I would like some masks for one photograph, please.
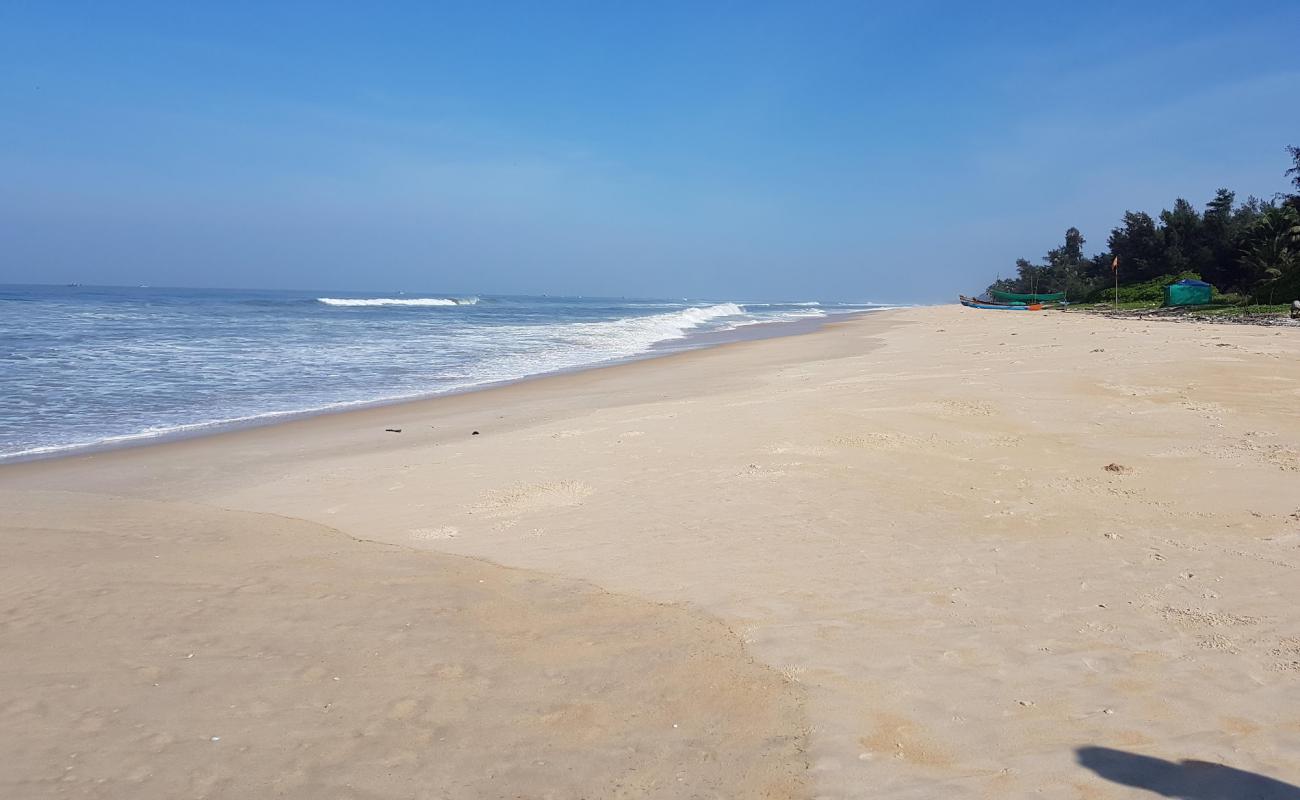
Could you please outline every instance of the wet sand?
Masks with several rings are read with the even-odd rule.
[[[322,525],[264,514],[81,494],[0,495],[16,513],[5,520],[1,569],[5,654],[0,670],[3,759],[0,792],[4,797],[299,797],[304,798],[801,796],[804,787],[802,698],[777,673],[751,661],[725,626],[698,613],[609,594],[595,586],[433,553],[356,540]]]
[[[467,394],[90,456],[0,466],[3,630],[23,657],[0,666],[0,745],[24,755],[0,768],[0,783],[32,796],[243,796],[265,785],[291,796],[430,797],[1130,797],[1187,777],[1186,759],[1222,764],[1215,781],[1274,780],[1263,797],[1283,797],[1300,778],[1300,394],[1300,341],[1295,331],[1117,320],[1062,314],[1002,314],[947,307],[880,312],[800,336],[745,342]]]

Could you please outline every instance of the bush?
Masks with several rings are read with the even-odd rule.
[[[1283,276],[1270,286],[1266,285],[1258,288],[1255,293],[1257,299],[1264,300],[1272,299],[1274,303],[1284,303],[1288,305],[1294,300],[1300,299],[1300,268],[1291,269],[1289,274]]]
[[[1186,279],[1201,280],[1200,275],[1194,272],[1184,272],[1179,274],[1162,276],[1144,282],[1125,285],[1121,284],[1118,291],[1118,299],[1121,304],[1141,302],[1161,303],[1164,299],[1164,290],[1169,284]],[[1114,286],[1095,290],[1088,298],[1089,302],[1112,302],[1115,298]]]

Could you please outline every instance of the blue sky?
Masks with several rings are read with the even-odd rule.
[[[1284,144],[1300,144],[1300,68],[1295,59],[1300,4],[1154,3],[1145,4],[785,3],[72,3],[0,2],[0,282],[27,282],[740,298],[930,301],[981,288],[1021,256],[1038,257],[1076,224],[1097,251],[1126,208],[1157,211],[1182,195],[1201,206],[1220,185],[1265,197],[1286,189]]]

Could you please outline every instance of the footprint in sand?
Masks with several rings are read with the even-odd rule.
[[[796,464],[761,465],[752,463],[736,473],[732,477],[743,479],[772,479],[785,476],[788,473],[781,467],[794,466],[799,466]]]
[[[420,701],[415,698],[406,698],[394,702],[390,705],[387,713],[387,717],[392,720],[407,720],[420,710]]]
[[[873,721],[872,732],[858,739],[867,761],[876,756],[891,756],[895,759],[925,766],[945,766],[951,763],[951,757],[928,734],[923,726],[903,716],[887,713],[877,713]]]
[[[1177,626],[1187,628],[1217,628],[1256,624],[1260,622],[1258,618],[1219,611],[1208,611],[1197,609],[1166,606],[1158,609],[1158,613],[1167,621]]]
[[[418,541],[427,540],[434,540],[451,539],[457,537],[459,533],[458,528],[451,526],[442,526],[434,528],[423,528],[413,529],[409,531],[411,538]]]
[[[1291,672],[1300,672],[1300,638],[1294,638],[1281,640],[1277,647],[1270,650],[1269,654],[1277,659],[1271,667],[1274,671]]]
[[[859,435],[844,435],[835,437],[830,440],[830,444],[841,447],[868,449],[898,449],[912,444],[912,438],[901,434],[878,432],[872,432]]]
[[[938,416],[946,418],[977,417],[986,417],[994,415],[996,411],[990,403],[980,401],[942,400],[933,403],[923,404],[918,410],[930,411]]]
[[[550,434],[550,438],[557,439],[565,439],[583,436],[584,432],[579,430],[562,430]]]
[[[766,453],[776,455],[795,455],[811,457],[818,457],[826,455],[826,451],[825,447],[799,444],[788,442],[783,442],[771,445],[763,449]]]
[[[469,513],[495,517],[518,515],[530,511],[580,506],[594,491],[590,486],[579,481],[564,480],[560,481],[531,484],[522,484],[486,493],[480,502],[466,509]]]
[[[1203,448],[1202,452],[1221,458],[1249,458],[1285,471],[1300,471],[1300,452],[1283,444],[1265,440],[1275,434],[1248,430],[1239,440],[1228,442],[1222,445]]]
[[[1178,390],[1167,387],[1145,387],[1121,384],[1103,383],[1098,387],[1114,392],[1130,396],[1143,397],[1148,397],[1157,395],[1174,394]]]

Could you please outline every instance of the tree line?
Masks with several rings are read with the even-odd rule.
[[[1085,257],[1085,238],[1075,226],[1067,229],[1062,246],[1049,250],[1041,264],[1018,258],[1015,277],[996,280],[988,289],[1022,293],[1066,292],[1071,302],[1108,301],[1116,274],[1121,287],[1144,284],[1154,290],[1168,282],[1194,276],[1213,285],[1226,302],[1260,303],[1287,302],[1300,297],[1300,147],[1288,146],[1293,165],[1285,171],[1296,192],[1292,194],[1280,194],[1268,201],[1252,196],[1240,203],[1229,189],[1220,189],[1201,211],[1181,197],[1155,218],[1144,212],[1126,211],[1119,226],[1110,231],[1106,251]],[[1121,299],[1147,299],[1121,291]],[[1118,258],[1117,274],[1111,271]]]

